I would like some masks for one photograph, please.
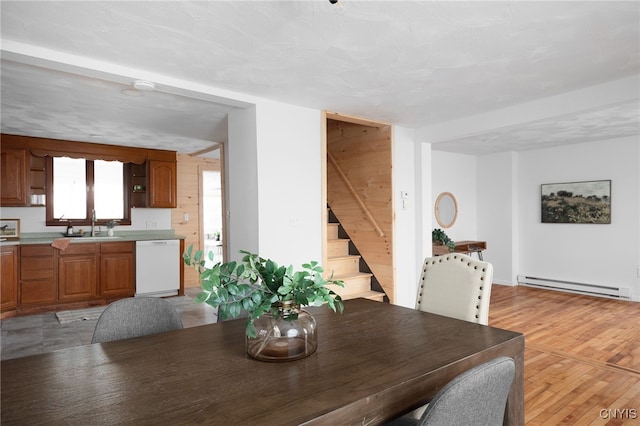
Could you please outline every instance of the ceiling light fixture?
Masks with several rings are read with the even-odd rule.
[[[144,80],[138,80],[134,81],[133,86],[134,88],[140,91],[154,91],[155,89],[155,84],[152,82]]]

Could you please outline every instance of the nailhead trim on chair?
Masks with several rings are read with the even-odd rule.
[[[473,266],[474,271],[480,269],[482,273],[486,273],[486,268],[476,265],[472,265],[467,256],[462,256],[451,253],[447,255],[439,256],[424,263],[424,267],[422,273],[421,283],[418,296],[417,306],[420,306],[424,290],[424,280],[429,268],[428,265],[432,265],[453,259],[458,261],[458,259],[469,267]],[[482,292],[484,288],[485,277],[480,277],[480,282],[479,291]],[[476,309],[475,318],[479,320],[480,302],[475,307]],[[482,300],[482,295],[478,294],[478,301]]]

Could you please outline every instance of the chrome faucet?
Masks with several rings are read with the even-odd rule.
[[[95,237],[95,228],[96,216],[95,209],[92,209],[91,228],[91,237]]]

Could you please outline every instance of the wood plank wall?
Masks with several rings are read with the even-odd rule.
[[[331,164],[327,164],[327,197],[329,205],[393,304],[394,298],[393,265],[392,245],[393,237],[392,176],[391,129],[388,125],[376,127],[327,119],[327,150],[336,160],[356,192],[370,211],[375,220],[384,233],[381,238]]]
[[[195,157],[184,154],[177,154],[177,208],[172,210],[172,227],[178,235],[185,235],[185,249],[193,244],[194,250],[204,248],[202,237],[200,214],[201,214],[200,178],[200,171],[204,168],[211,170],[220,170],[220,160]],[[199,287],[200,283],[196,271],[191,268],[185,267],[184,288]],[[189,216],[189,220],[185,223],[184,218],[186,212]]]

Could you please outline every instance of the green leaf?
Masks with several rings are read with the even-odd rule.
[[[252,302],[251,298],[244,298],[241,300],[242,306],[242,308],[248,311],[252,310],[253,306],[253,300]]]
[[[237,295],[239,292],[238,286],[234,284],[230,284],[226,286],[226,288],[230,295]]]
[[[255,304],[260,304],[262,300],[262,296],[260,292],[254,292],[251,296],[251,298]]]
[[[208,300],[210,296],[210,294],[212,293],[203,291],[198,294],[194,300],[197,303],[202,303]]]
[[[277,291],[278,294],[284,295],[289,293],[292,291],[292,287],[289,285],[284,285],[280,287],[279,287]]]
[[[247,337],[251,338],[255,338],[256,336],[256,332],[255,327],[253,321],[252,321],[248,319],[246,324],[245,333]]]
[[[241,311],[241,307],[240,303],[236,302],[232,302],[234,303],[229,304],[229,311],[231,315],[233,318],[237,318],[240,315]]]

